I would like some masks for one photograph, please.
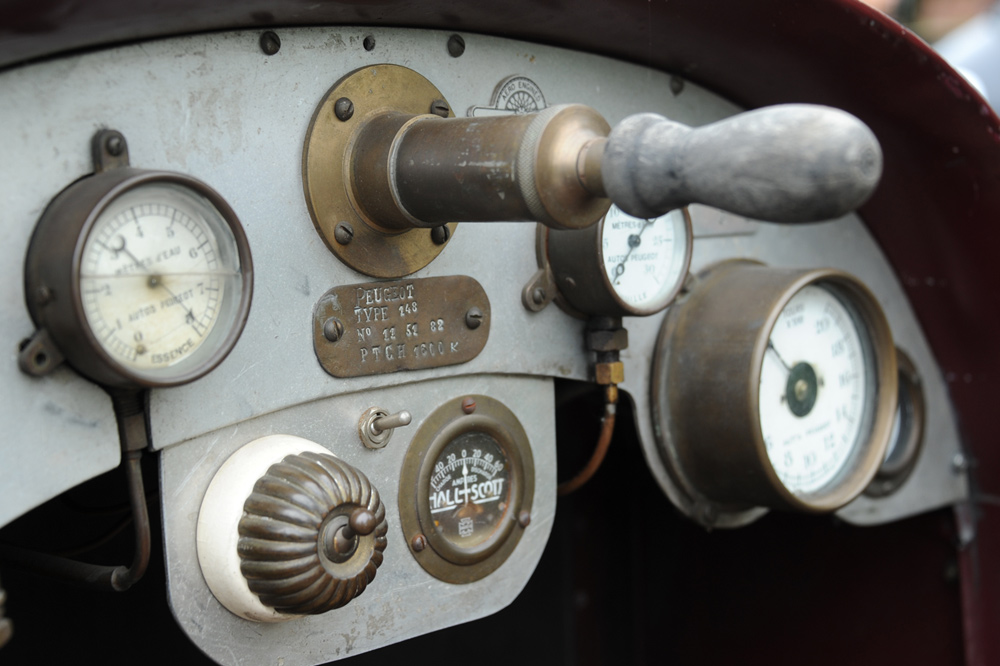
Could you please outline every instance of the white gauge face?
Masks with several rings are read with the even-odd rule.
[[[602,230],[602,251],[605,272],[615,293],[626,306],[644,311],[653,311],[665,307],[685,276],[690,242],[689,230],[683,210],[675,210],[651,221],[633,217],[612,205],[604,219]]]
[[[863,341],[858,322],[836,294],[823,286],[809,285],[796,293],[781,312],[772,330],[761,368],[759,388],[759,419],[768,457],[780,481],[794,494],[814,493],[827,487],[852,462],[852,455],[867,436],[875,390],[871,384],[874,373],[871,355]]]
[[[84,315],[96,339],[108,356],[132,374],[155,381],[165,381],[186,374],[213,355],[235,321],[241,289],[241,268],[233,233],[219,212],[206,199],[182,187],[164,182],[139,186],[121,195],[98,216],[86,240],[80,262],[80,286]]]

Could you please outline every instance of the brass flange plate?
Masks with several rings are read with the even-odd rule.
[[[469,276],[448,276],[346,285],[332,288],[321,297],[314,310],[313,325],[314,346],[317,357],[324,369],[333,376],[345,378],[440,367],[467,362],[479,355],[488,340],[491,320],[490,303],[480,283]]]
[[[339,80],[327,94],[315,112],[306,136],[303,158],[303,181],[306,200],[315,227],[333,253],[351,268],[372,277],[396,278],[413,273],[431,262],[447,244],[447,239],[441,244],[434,243],[431,229],[415,229],[397,233],[387,233],[376,228],[378,222],[366,219],[353,203],[350,183],[352,146],[360,129],[371,119],[388,111],[417,115],[429,114],[433,102],[444,101],[442,93],[419,73],[401,66],[382,64],[359,69]],[[343,98],[349,99],[354,111],[346,120],[339,120],[335,109],[337,101]],[[340,232],[341,242],[337,239],[337,226],[345,222],[351,230]],[[451,223],[446,237],[450,238],[457,224]]]

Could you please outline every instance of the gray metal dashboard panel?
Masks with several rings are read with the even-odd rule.
[[[369,280],[334,259],[312,226],[302,192],[300,165],[303,139],[315,106],[338,78],[359,67],[388,61],[413,68],[436,84],[456,111],[489,104],[496,84],[515,73],[534,80],[550,104],[581,102],[593,106],[613,124],[632,113],[651,111],[697,126],[738,112],[734,105],[690,83],[674,95],[668,74],[597,56],[478,35],[465,35],[467,49],[460,59],[448,56],[445,32],[352,28],[281,29],[282,49],[273,57],[262,54],[253,31],[194,36],[138,44],[11,69],[0,74],[0,142],[18,163],[0,183],[5,212],[0,249],[0,331],[8,346],[7,362],[0,367],[0,418],[14,433],[0,445],[0,487],[6,488],[0,526],[50,497],[118,464],[117,434],[106,394],[65,368],[43,379],[27,378],[16,369],[16,343],[33,331],[24,303],[21,267],[29,236],[46,203],[67,184],[91,171],[88,140],[96,129],[110,126],[126,134],[134,166],[181,171],[206,181],[231,203],[247,230],[256,265],[255,300],[245,332],[230,357],[212,374],[186,387],[155,391],[152,397],[153,437],[168,466],[181,459],[200,480],[216,462],[208,433],[218,433],[231,447],[243,439],[234,434],[250,422],[288,428],[333,397],[371,394],[373,404],[392,392],[419,392],[470,376],[488,392],[506,374],[588,379],[588,360],[582,344],[582,324],[553,306],[532,314],[520,304],[520,289],[535,270],[535,227],[525,224],[462,224],[440,257],[414,276],[470,275],[484,285],[494,313],[489,343],[479,357],[462,366],[353,379],[334,379],[321,370],[313,352],[309,319],[317,298],[330,287]],[[858,275],[880,297],[900,346],[912,356],[924,378],[929,408],[926,452],[909,482],[896,494],[881,500],[861,499],[840,512],[845,519],[861,523],[884,522],[956,501],[966,495],[965,478],[953,474],[950,463],[960,446],[944,383],[895,275],[858,218],[798,227],[721,223],[714,217],[700,228],[716,230],[696,240],[693,270],[727,257],[748,257],[779,265],[838,267]],[[650,469],[669,495],[674,492],[658,455],[648,414],[648,371],[661,316],[624,320],[631,337],[624,388],[634,399],[639,430]],[[170,529],[189,529],[173,503],[181,498],[168,493],[164,505]],[[168,470],[163,473],[177,493],[187,485]],[[361,42],[368,33],[377,37],[374,51],[365,51]],[[550,447],[555,434],[549,429],[540,445]],[[447,390],[433,388],[430,394],[446,400]]]
[[[481,375],[433,380],[370,392],[352,393],[307,403],[208,433],[188,443],[162,451],[161,479],[169,595],[174,616],[193,641],[212,658],[224,664],[258,663],[308,665],[345,657],[491,614],[510,604],[527,582],[544,549],[555,515],[555,433],[553,380],[543,378]],[[389,529],[383,563],[365,592],[341,609],[275,624],[249,622],[231,613],[216,600],[204,581],[198,563],[195,530],[203,496],[216,471],[234,451],[256,438],[279,433],[304,437],[322,445],[344,461],[363,471],[383,497]],[[398,507],[399,481],[404,456],[413,435],[426,417],[444,400],[471,394],[486,394],[502,402],[518,416],[531,444],[537,476],[531,520],[513,554],[499,569],[483,579],[463,586],[442,582],[423,570],[409,552],[407,544],[412,535],[401,532]],[[357,420],[375,401],[385,409],[408,409],[414,417],[410,426],[397,429],[384,449],[367,450],[358,439]]]

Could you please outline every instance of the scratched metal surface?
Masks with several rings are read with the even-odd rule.
[[[8,341],[8,362],[0,370],[0,418],[16,435],[0,444],[0,479],[9,490],[0,524],[59,492],[117,464],[118,455],[109,403],[102,392],[64,369],[44,379],[27,379],[16,370],[15,343],[32,332],[22,296],[21,264],[31,230],[46,203],[64,186],[90,171],[88,140],[97,127],[113,127],[126,133],[135,166],[182,171],[204,180],[221,192],[241,217],[253,248],[256,271],[255,299],[246,331],[230,357],[215,372],[190,386],[158,391],[151,397],[155,447],[169,447],[260,416],[332,396],[405,385],[433,378],[493,373],[587,378],[588,366],[581,342],[581,324],[552,306],[534,315],[520,306],[519,289],[535,270],[534,229],[526,224],[461,224],[441,256],[414,277],[470,275],[484,285],[494,313],[489,343],[477,358],[459,366],[347,379],[330,378],[315,361],[310,324],[314,303],[329,287],[369,281],[334,259],[312,227],[302,194],[300,167],[302,142],[315,105],[338,77],[367,64],[391,62],[414,68],[438,86],[459,115],[474,106],[489,106],[495,86],[510,75],[527,76],[543,91],[547,103],[583,102],[595,107],[613,124],[632,112],[654,111],[696,126],[737,112],[734,105],[690,83],[674,95],[667,74],[606,58],[477,35],[466,35],[467,50],[461,58],[450,58],[445,47],[448,32],[360,28],[283,29],[281,52],[269,58],[260,52],[257,32],[222,33],[150,42],[36,64],[0,73],[0,140],[19,160],[0,182],[0,199],[6,204],[0,301],[0,329]],[[887,305],[894,332],[917,363],[934,394],[931,450],[905,491],[882,501],[863,501],[843,513],[851,519],[877,523],[947,503],[964,494],[964,481],[941,464],[959,449],[945,388],[895,277],[858,219],[851,218],[833,223],[781,230],[761,224],[757,234],[704,236],[696,242],[695,266],[723,257],[747,256],[782,265],[841,267],[860,275]],[[672,493],[651,437],[645,397],[650,354],[661,317],[625,320],[632,337],[625,388],[636,398],[640,430],[650,466],[668,494]],[[377,48],[369,53],[360,44],[367,33],[376,35]],[[20,471],[45,468],[43,481]],[[701,227],[723,228],[708,220]]]

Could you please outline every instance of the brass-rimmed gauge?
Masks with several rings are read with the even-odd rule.
[[[613,316],[646,316],[661,311],[673,301],[687,276],[693,246],[690,216],[686,209],[677,209],[657,218],[647,220],[630,216],[613,205],[596,225],[580,230],[547,230],[542,239],[545,245],[542,253],[550,268],[561,298],[570,309],[583,314]]]
[[[102,169],[99,161],[98,172],[69,186],[50,203],[35,228],[25,263],[26,300],[34,322],[47,336],[47,343],[80,372],[102,385],[129,388],[173,386],[191,381],[210,371],[229,353],[241,333],[249,311],[252,288],[252,262],[246,237],[236,214],[218,193],[198,180],[182,174],[120,167]],[[44,370],[46,352],[31,349],[28,358],[22,359],[22,368]]]
[[[840,508],[863,491],[883,461],[890,434],[897,395],[896,360],[889,326],[873,294],[855,278],[836,269],[779,269],[745,261],[732,261],[714,266],[702,274],[687,297],[673,308],[664,321],[654,358],[651,392],[659,448],[672,476],[687,497],[689,513],[706,522],[722,513],[736,514],[760,506],[822,513]]]
[[[437,408],[419,427],[406,454],[400,481],[399,506],[401,527],[412,554],[424,569],[439,579],[452,583],[466,583],[481,579],[496,570],[515,549],[528,523],[534,492],[534,471],[533,458],[526,433],[515,415],[499,401],[485,396],[477,395],[453,399]]]

